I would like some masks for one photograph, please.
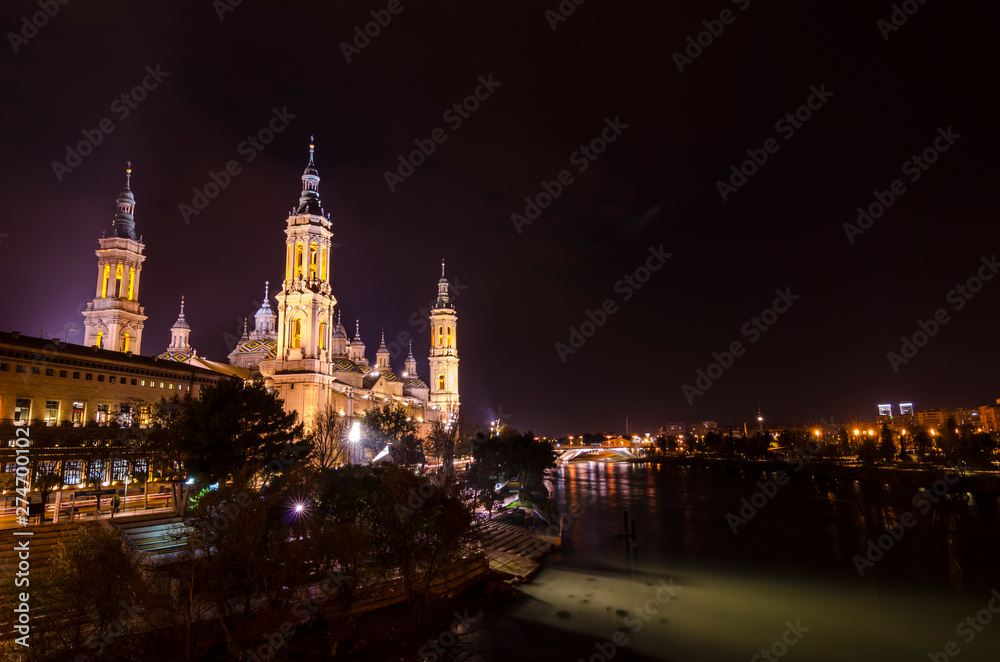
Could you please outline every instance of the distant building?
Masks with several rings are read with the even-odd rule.
[[[659,428],[657,432],[658,437],[678,436],[684,434],[688,434],[700,437],[707,435],[710,431],[717,431],[718,427],[716,421],[704,421],[691,423],[686,422],[682,423],[670,423]]]
[[[936,429],[945,425],[950,418],[954,419],[957,425],[970,425],[976,428],[980,426],[980,414],[978,409],[974,409],[956,408],[957,409],[929,409],[916,412],[915,419],[918,424],[929,428]]]
[[[995,405],[987,405],[979,407],[980,420],[980,424],[984,432],[992,433],[995,432],[1000,432],[1000,399],[997,399]]]

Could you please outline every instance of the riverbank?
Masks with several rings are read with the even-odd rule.
[[[628,460],[635,464],[657,464],[666,466],[721,470],[728,473],[741,474],[748,472],[770,473],[782,471],[791,476],[804,476],[821,479],[856,481],[863,484],[880,485],[915,489],[929,486],[947,475],[954,485],[953,491],[967,492],[975,494],[1000,495],[1000,472],[917,464],[885,466],[846,465],[834,462],[816,461],[747,460],[696,456],[673,457],[653,456]]]
[[[483,614],[517,598],[517,591],[505,582],[487,578],[453,597],[415,608],[407,604],[400,604],[363,615],[355,616],[348,627],[348,633],[337,648],[336,658],[348,662],[359,662],[371,660],[396,660],[407,662],[447,659],[447,655],[463,637],[476,627],[480,627]],[[323,619],[299,628],[295,636],[275,659],[308,662],[319,662],[331,659],[329,632],[337,626]]]

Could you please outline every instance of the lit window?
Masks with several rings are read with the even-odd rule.
[[[132,423],[132,409],[131,404],[123,403],[119,405],[118,423],[123,427],[131,427]]]
[[[63,483],[67,485],[74,485],[78,484],[82,481],[83,465],[83,461],[68,461],[64,463]]]
[[[74,425],[78,425],[82,424],[85,411],[84,403],[80,402],[74,402],[71,415],[71,421]]]
[[[16,400],[14,412],[14,425],[22,425],[28,422],[30,416],[31,400],[26,398],[17,398]]]
[[[144,380],[140,380],[140,386],[146,386],[146,380],[142,379]]]
[[[102,289],[101,298],[107,298],[108,285],[110,276],[110,265],[106,264],[104,268]],[[98,334],[99,339],[102,334]],[[99,342],[97,346],[100,346]]]
[[[108,422],[109,408],[109,404],[98,404],[97,409],[95,415],[95,420],[99,425],[103,425]]]
[[[57,424],[59,411],[59,401],[46,401],[46,404],[44,418],[45,424],[51,426]]]

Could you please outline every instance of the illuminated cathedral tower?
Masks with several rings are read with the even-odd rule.
[[[106,233],[99,239],[97,291],[94,299],[83,313],[85,320],[85,345],[125,352],[140,353],[143,324],[146,319],[143,308],[138,302],[140,274],[145,257],[142,253],[144,246],[136,233],[134,219],[135,200],[130,189],[131,166],[130,161],[126,173],[126,185],[117,198],[117,209],[111,233]]]
[[[286,402],[286,409],[295,409],[308,426],[314,415],[328,404],[329,389],[332,382],[330,367],[333,312],[336,302],[330,283],[330,270],[332,235],[331,222],[322,209],[318,191],[320,179],[314,163],[314,144],[310,142],[308,164],[301,178],[303,185],[298,205],[287,219],[286,232],[286,268],[281,290],[275,297],[278,303],[277,320],[277,345],[274,359],[260,363],[260,373],[273,381],[275,392]]]
[[[442,273],[438,285],[438,297],[429,314],[431,329],[431,348],[429,357],[430,371],[430,405],[439,406],[443,412],[457,415],[459,408],[459,400],[457,338],[457,315],[454,304],[450,300],[449,285],[444,272],[445,266],[442,261]]]

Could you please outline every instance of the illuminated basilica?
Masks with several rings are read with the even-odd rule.
[[[253,327],[245,322],[243,334],[228,357],[228,364],[203,359],[191,345],[191,328],[185,318],[183,296],[177,320],[171,328],[169,345],[156,359],[178,362],[246,379],[260,378],[284,401],[286,410],[298,412],[308,428],[316,415],[329,409],[351,418],[377,403],[403,404],[418,423],[426,424],[458,414],[459,402],[457,338],[457,316],[443,265],[435,303],[429,312],[431,343],[429,355],[429,385],[420,378],[412,348],[398,372],[391,364],[391,356],[383,335],[372,365],[360,335],[360,323],[355,321],[353,338],[348,338],[331,285],[332,227],[330,216],[323,211],[318,190],[320,178],[314,162],[314,145],[310,143],[308,163],[302,176],[302,190],[297,205],[286,220],[285,263],[284,279],[271,300],[269,281],[264,284],[264,300],[253,317]],[[136,233],[129,167],[125,189],[119,194],[112,232],[99,239],[97,292],[85,311],[85,345],[139,355],[146,316],[138,300],[144,245]]]

